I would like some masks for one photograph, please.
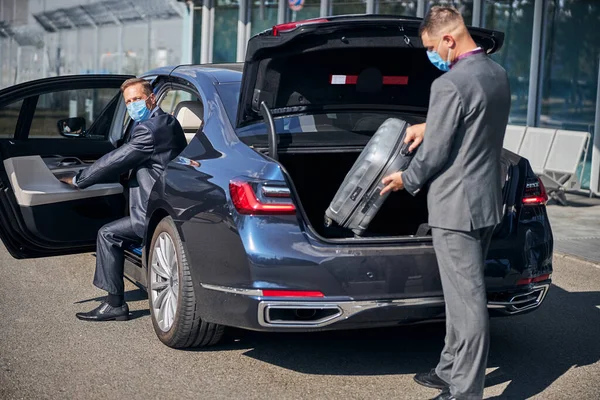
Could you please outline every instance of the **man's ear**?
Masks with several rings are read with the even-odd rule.
[[[456,42],[454,38],[450,35],[444,35],[443,38],[443,40],[446,44],[449,49],[454,49],[456,46]]]
[[[147,105],[150,105],[152,109],[153,108],[156,107],[156,97],[154,93],[152,93],[147,99]]]

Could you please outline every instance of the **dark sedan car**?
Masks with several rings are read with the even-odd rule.
[[[245,64],[186,66],[156,69],[142,76],[152,83],[161,108],[178,118],[190,143],[180,156],[173,160],[155,185],[149,202],[144,245],[127,251],[126,276],[148,291],[152,322],[160,341],[174,348],[217,344],[226,325],[263,331],[303,331],[387,326],[444,318],[444,302],[439,274],[427,221],[426,189],[413,198],[403,191],[392,193],[362,237],[324,223],[324,212],[350,168],[374,132],[389,117],[401,118],[412,124],[425,121],[429,98],[429,87],[440,72],[429,63],[418,35],[419,19],[353,15],[276,26],[250,39]],[[51,78],[19,85],[0,91],[0,152],[0,236],[14,258],[50,256],[93,251],[98,228],[124,215],[127,203],[119,178],[78,191],[60,183],[57,176],[86,166],[121,143],[129,121],[118,88],[127,76],[85,76]],[[535,310],[543,301],[551,281],[553,239],[545,207],[547,193],[525,159],[506,151],[503,156],[504,216],[494,235],[485,269],[490,315],[511,315]],[[499,50],[503,41],[502,33],[472,28],[473,37],[489,54]]]

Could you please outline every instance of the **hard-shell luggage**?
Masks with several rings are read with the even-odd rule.
[[[363,235],[369,224],[388,196],[389,192],[381,196],[380,193],[384,186],[381,181],[385,176],[407,168],[414,155],[415,151],[408,153],[410,145],[404,143],[406,130],[409,125],[406,121],[395,118],[389,118],[379,127],[377,131],[369,141],[357,160],[346,176],[343,182],[325,213],[325,226],[330,227],[334,222],[341,227],[349,229],[357,236]]]

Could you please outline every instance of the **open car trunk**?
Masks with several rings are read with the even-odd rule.
[[[419,34],[420,18],[368,15],[321,18],[278,25],[251,38],[248,44],[235,121],[236,132],[241,141],[282,164],[293,183],[300,204],[312,228],[324,238],[353,238],[354,232],[338,227],[325,227],[325,212],[363,148],[385,119],[390,117],[403,118],[410,124],[424,122],[428,107],[431,83],[442,73],[429,62]],[[362,237],[405,237],[426,235],[428,230],[418,229],[428,221],[426,190],[421,190],[416,198],[403,191],[390,194]],[[490,55],[501,48],[504,37],[502,33],[476,28],[468,28],[475,42]]]
[[[321,236],[328,239],[354,237],[353,231],[336,226],[325,227],[324,220],[326,210],[351,167],[359,156],[360,152],[356,151],[347,152],[283,153],[279,155],[279,161],[287,171],[295,187],[297,196],[312,228]],[[366,231],[361,237],[395,237],[416,235],[421,225],[427,223],[428,215],[426,199],[427,191],[422,189],[415,198],[405,191],[392,192],[386,200]],[[426,230],[422,235],[431,235]]]

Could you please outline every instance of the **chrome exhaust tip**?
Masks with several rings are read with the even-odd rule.
[[[259,321],[263,326],[296,327],[317,327],[329,324],[342,317],[343,311],[338,305],[332,304],[293,303],[287,304],[276,303],[274,304],[267,303],[262,305],[259,315]]]
[[[529,292],[518,294],[513,296],[507,301],[492,301],[488,302],[488,308],[501,310],[509,314],[515,314],[539,307],[543,301],[549,289],[549,285],[534,286]]]

